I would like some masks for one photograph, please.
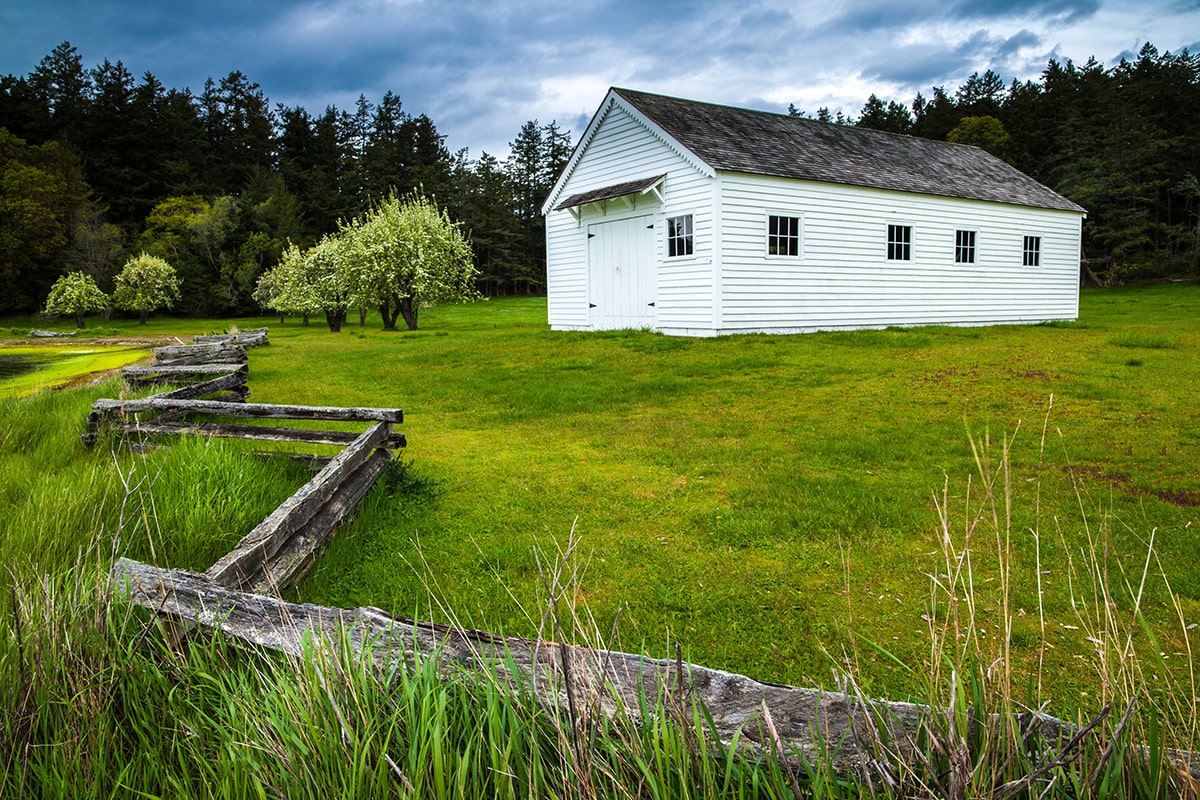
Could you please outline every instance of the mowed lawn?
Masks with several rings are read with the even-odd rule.
[[[671,657],[676,641],[694,662],[783,683],[831,686],[833,668],[855,661],[869,690],[897,697],[916,690],[930,647],[931,577],[946,574],[938,505],[945,498],[956,548],[970,527],[974,594],[983,648],[998,647],[1002,629],[1001,559],[1011,571],[1012,661],[1017,682],[1033,684],[1040,655],[1048,694],[1060,708],[1097,697],[1096,651],[1114,647],[1077,617],[1070,591],[1097,608],[1088,575],[1101,571],[1114,591],[1112,608],[1126,615],[1138,593],[1164,665],[1180,670],[1190,661],[1184,629],[1200,618],[1200,286],[1165,286],[1084,292],[1078,324],[917,329],[688,340],[642,332],[550,333],[542,299],[505,299],[427,312],[415,334],[349,326],[340,336],[291,323],[272,326],[272,346],[251,356],[251,385],[257,401],[403,407],[408,472],[433,488],[415,496],[375,489],[355,523],[344,527],[294,598],[342,606],[375,605],[393,612],[523,635],[535,634],[546,598],[535,548],[545,565],[573,537],[584,572],[573,601],[592,615],[606,639],[616,621],[621,647]],[[999,527],[973,524],[985,495],[971,440],[995,470],[1009,441],[1008,472],[996,480]],[[1039,556],[1043,594],[1040,615],[1036,580]]]
[[[833,687],[835,670],[853,664],[865,690],[895,698],[919,692],[930,655],[929,615],[947,613],[947,595],[930,589],[947,574],[939,506],[945,504],[954,548],[969,546],[977,634],[985,652],[1002,652],[1005,577],[1010,575],[1011,662],[1017,686],[1036,686],[1039,660],[1045,691],[1027,701],[1053,700],[1052,709],[1093,708],[1104,695],[1093,666],[1125,645],[1101,634],[1086,617],[1108,609],[1133,635],[1149,677],[1164,667],[1186,681],[1191,659],[1187,628],[1200,620],[1200,285],[1176,284],[1083,292],[1080,322],[1058,325],[907,329],[691,340],[640,332],[570,333],[548,331],[544,298],[502,299],[423,312],[421,331],[383,332],[376,318],[331,335],[320,321],[236,320],[240,328],[270,324],[272,344],[250,355],[252,401],[404,408],[409,447],[400,454],[420,492],[372,490],[355,520],[344,526],[291,599],[343,606],[374,605],[400,615],[447,620],[515,635],[535,635],[544,609],[543,567],[574,537],[582,577],[570,600],[619,648],[673,658],[677,641],[688,660],[765,680]],[[201,334],[230,322],[159,319],[123,332]],[[972,445],[997,476],[994,516]],[[192,448],[181,463],[201,472],[206,448]],[[248,531],[213,530],[217,550]],[[1112,598],[1094,596],[1096,574],[1105,576]],[[1133,622],[1130,611],[1138,594],[1148,627]],[[239,481],[270,470],[249,459]]]

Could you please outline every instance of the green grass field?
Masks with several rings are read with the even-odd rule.
[[[1200,407],[1200,286],[1167,285],[1083,293],[1079,323],[978,328],[930,328],[690,340],[639,332],[557,333],[547,330],[544,299],[507,299],[427,311],[418,332],[383,332],[375,319],[331,335],[318,321],[236,320],[241,329],[270,324],[272,344],[249,358],[254,401],[402,407],[410,446],[402,455],[420,492],[372,491],[356,520],[344,527],[292,599],[346,606],[374,605],[399,614],[444,620],[449,608],[461,623],[523,636],[535,633],[542,589],[534,552],[564,548],[573,531],[587,568],[577,596],[606,632],[617,619],[621,648],[669,656],[677,640],[690,660],[772,681],[830,687],[832,668],[855,662],[866,690],[895,698],[918,692],[930,649],[931,576],[947,574],[938,505],[945,498],[950,531],[960,547],[985,498],[971,443],[992,442],[984,462],[997,467],[1008,440],[1007,473],[997,481],[1001,542],[992,526],[975,527],[970,544],[979,640],[998,648],[1008,618],[1011,666],[1020,685],[1038,685],[1059,711],[1095,705],[1106,692],[1092,666],[1104,637],[1079,618],[1070,598],[1091,592],[1090,573],[1111,575],[1115,610],[1132,609],[1153,534],[1154,550],[1139,602],[1167,669],[1191,663],[1184,627],[1200,620]],[[123,329],[125,334],[192,334],[227,328],[230,322],[161,319]],[[240,518],[211,523],[214,538],[234,541],[254,524]],[[153,554],[165,566],[201,566],[191,554],[176,564],[169,546]],[[251,482],[263,467],[252,465],[243,474]]]
[[[1031,779],[1022,797],[1154,797],[1184,794],[1189,780],[1159,758],[1161,744],[1193,748],[1200,735],[1192,630],[1200,619],[1200,530],[1199,286],[1189,284],[1084,292],[1079,323],[1028,327],[948,328],[682,340],[640,332],[572,334],[547,331],[543,299],[513,299],[428,311],[416,333],[347,326],[339,336],[289,320],[158,320],[87,330],[110,338],[169,337],[270,324],[272,345],[249,356],[253,401],[404,407],[410,445],[291,597],[325,604],[379,606],[397,613],[532,636],[547,605],[540,568],[572,542],[583,574],[572,587],[575,611],[593,615],[590,643],[606,643],[615,622],[618,648],[687,659],[769,680],[833,687],[847,681],[870,694],[914,699],[954,712],[932,719],[930,764],[895,765],[907,782],[872,788],[833,775],[821,760],[792,775],[773,761],[704,742],[702,712],[689,720],[652,697],[640,717],[599,721],[586,747],[577,747],[560,710],[475,676],[445,682],[429,668],[378,677],[350,656],[281,659],[227,644],[221,636],[184,636],[113,597],[104,577],[116,556],[204,570],[312,474],[289,459],[258,459],[254,442],[175,440],[142,453],[109,436],[88,450],[78,441],[93,400],[126,394],[118,379],[0,400],[0,797],[786,797],[943,796],[947,774],[970,796],[990,796],[1003,781]],[[1089,720],[1108,702],[1116,708],[1074,759],[1042,772],[1047,757],[1020,740],[968,732],[966,712],[997,714],[1016,733],[1022,710],[1043,703],[1056,715]],[[34,320],[0,320],[17,339]],[[1137,703],[1129,728],[1118,718],[1129,702]],[[1128,744],[1150,744],[1146,764]],[[944,754],[971,751],[963,765]]]

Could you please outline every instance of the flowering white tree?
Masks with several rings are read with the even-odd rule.
[[[326,236],[306,252],[291,244],[283,253],[277,266],[260,278],[254,297],[261,304],[278,312],[308,315],[312,313],[323,312],[331,332],[338,332],[350,307],[351,296],[343,259],[340,252],[342,245],[338,237]]]
[[[306,252],[290,245],[275,268],[261,277],[254,298],[264,307],[283,313],[324,313],[331,331],[338,332],[350,308],[379,308],[385,330],[393,330],[402,316],[410,330],[417,330],[419,310],[439,304],[470,301],[482,297],[475,287],[477,273],[470,244],[444,211],[422,195],[415,194],[402,199],[391,196],[366,216],[343,225],[337,234],[327,236]]]
[[[138,312],[140,324],[145,324],[150,312],[163,307],[170,308],[180,298],[180,282],[175,270],[163,259],[143,253],[128,260],[116,279],[112,300],[117,308]]]
[[[45,313],[56,316],[73,316],[79,329],[85,327],[84,316],[89,313],[96,313],[104,310],[108,302],[108,297],[96,284],[92,277],[82,272],[71,272],[60,277],[53,285],[46,300]]]
[[[343,227],[339,237],[344,268],[355,306],[379,308],[385,330],[394,330],[398,319],[402,316],[409,330],[417,330],[419,310],[441,304],[473,301],[482,297],[474,285],[477,275],[471,247],[457,224],[431,200],[418,192],[402,199],[392,196],[377,206],[368,216]]]

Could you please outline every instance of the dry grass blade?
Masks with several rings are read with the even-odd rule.
[[[1076,750],[1091,731],[1100,725],[1107,717],[1111,711],[1113,705],[1109,704],[1103,708],[1099,715],[1075,733],[1073,737],[1064,745],[1054,759],[1038,768],[1032,772],[1016,780],[1008,782],[997,789],[994,800],[1006,800],[1031,785],[1038,779],[1047,773],[1070,764],[1077,756]]]

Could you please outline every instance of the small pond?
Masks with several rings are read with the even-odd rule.
[[[11,346],[0,346],[0,397],[22,396],[41,389],[68,383],[82,376],[103,372],[133,363],[148,355],[148,348],[142,347],[96,345],[92,346],[15,345]]]
[[[32,356],[14,355],[4,355],[0,354],[0,381],[34,370],[38,367],[38,363]]]
[[[45,348],[46,352],[40,353],[31,353],[9,354],[0,349],[0,380],[3,380],[44,368],[49,365],[73,357],[69,354],[55,352],[49,348]]]

